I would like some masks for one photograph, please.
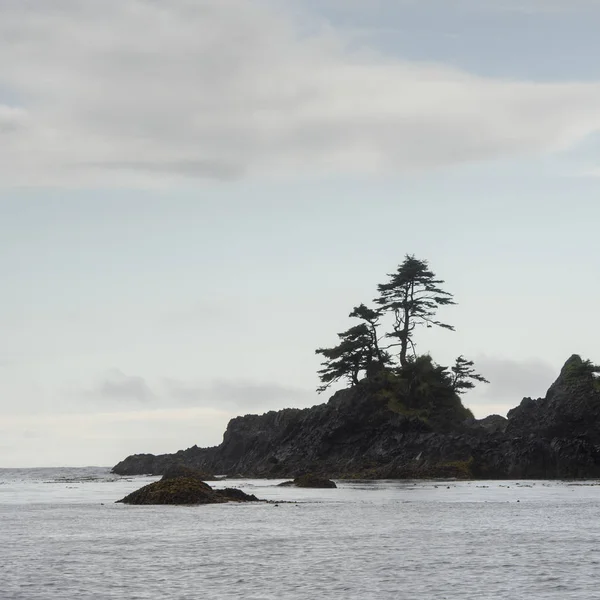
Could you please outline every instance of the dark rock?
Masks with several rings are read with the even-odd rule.
[[[183,465],[195,468],[202,464],[205,458],[210,455],[214,448],[200,448],[194,446],[184,451],[181,450],[174,454],[153,455],[151,454],[141,454],[131,455],[113,467],[112,472],[118,475],[126,476],[131,475],[163,475],[169,467],[176,465]]]
[[[249,495],[238,489],[213,490],[209,485],[193,477],[177,477],[164,479],[147,485],[118,501],[120,503],[139,505],[153,505],[157,504],[180,505],[188,505],[255,501],[259,500],[253,495]]]
[[[258,501],[258,499],[255,495],[251,495],[247,494],[241,490],[236,488],[226,488],[222,490],[216,490],[215,493],[227,499],[227,501]]]
[[[286,481],[277,485],[280,487],[289,487],[312,488],[337,488],[337,485],[332,481],[324,477],[317,476],[312,474],[307,474],[300,476],[291,481]]]
[[[293,483],[296,487],[305,488],[337,488],[337,484],[329,479],[311,474],[305,474],[294,479]]]
[[[491,433],[505,432],[508,423],[508,419],[499,415],[494,414],[474,422],[474,425],[483,428],[486,432]]]

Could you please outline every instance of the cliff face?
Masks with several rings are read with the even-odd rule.
[[[163,473],[170,464],[179,463],[211,473],[260,477],[293,477],[305,472],[321,473],[333,477],[483,477],[504,478],[523,477],[540,478],[600,476],[600,393],[596,382],[579,357],[574,356],[565,364],[559,377],[542,400],[524,399],[518,407],[509,412],[508,419],[494,416],[478,421],[472,419],[445,423],[391,410],[389,398],[373,392],[371,386],[363,385],[338,392],[327,403],[303,410],[291,409],[235,418],[230,421],[220,446],[204,449],[195,447],[170,455],[153,456],[148,454],[131,456],[114,467],[113,472],[120,474]]]

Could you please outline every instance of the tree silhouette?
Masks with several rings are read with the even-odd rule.
[[[389,275],[390,279],[387,283],[378,285],[379,296],[373,301],[384,311],[392,313],[394,317],[393,330],[385,335],[398,341],[389,346],[400,346],[399,359],[401,367],[407,366],[407,354],[409,346],[414,350],[413,332],[417,326],[425,325],[429,327],[436,326],[454,331],[454,326],[438,321],[435,317],[438,307],[455,304],[452,294],[444,290],[439,286],[445,282],[436,278],[435,274],[430,270],[427,261],[417,259],[412,255],[406,255],[404,262],[398,266],[397,271]]]
[[[451,367],[452,377],[451,385],[454,392],[459,393],[466,391],[475,387],[475,381],[485,383],[489,383],[489,381],[479,374],[475,372],[474,366],[474,362],[466,359],[462,355],[456,358],[455,364]]]
[[[367,324],[362,323],[338,334],[341,343],[332,348],[319,348],[315,352],[325,358],[322,364],[322,368],[318,372],[322,385],[316,389],[319,393],[326,390],[331,384],[341,379],[346,378],[352,386],[358,384],[361,371],[369,371],[372,363],[376,358],[373,341],[372,334]]]

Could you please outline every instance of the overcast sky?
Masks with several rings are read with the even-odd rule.
[[[505,412],[526,396],[542,396],[572,352],[598,361],[600,125],[600,3],[596,0],[207,0],[0,0],[0,457],[0,466],[111,465],[133,452],[173,452],[181,448],[219,444],[228,420],[234,415],[319,403],[316,347],[333,345],[353,306],[373,299],[377,286],[410,252],[427,261],[459,303],[440,314],[457,332],[426,330],[417,334],[417,347],[444,365],[464,353],[491,382],[463,399],[477,416]]]

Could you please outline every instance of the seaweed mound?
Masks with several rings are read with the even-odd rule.
[[[329,488],[337,488],[337,485],[332,480],[312,474],[306,474],[295,478],[293,481],[284,482],[278,485],[283,486],[293,486],[303,488],[320,488],[324,489]]]
[[[214,490],[208,484],[194,477],[176,477],[159,480],[133,492],[117,502],[126,504],[141,505],[190,505],[211,504],[231,502],[242,502],[259,501],[256,496],[247,494],[241,490],[228,488],[223,490]]]
[[[174,464],[169,466],[163,475],[162,480],[163,481],[182,477],[196,479],[203,482],[208,481],[217,481],[218,478],[197,469],[180,464]]]

